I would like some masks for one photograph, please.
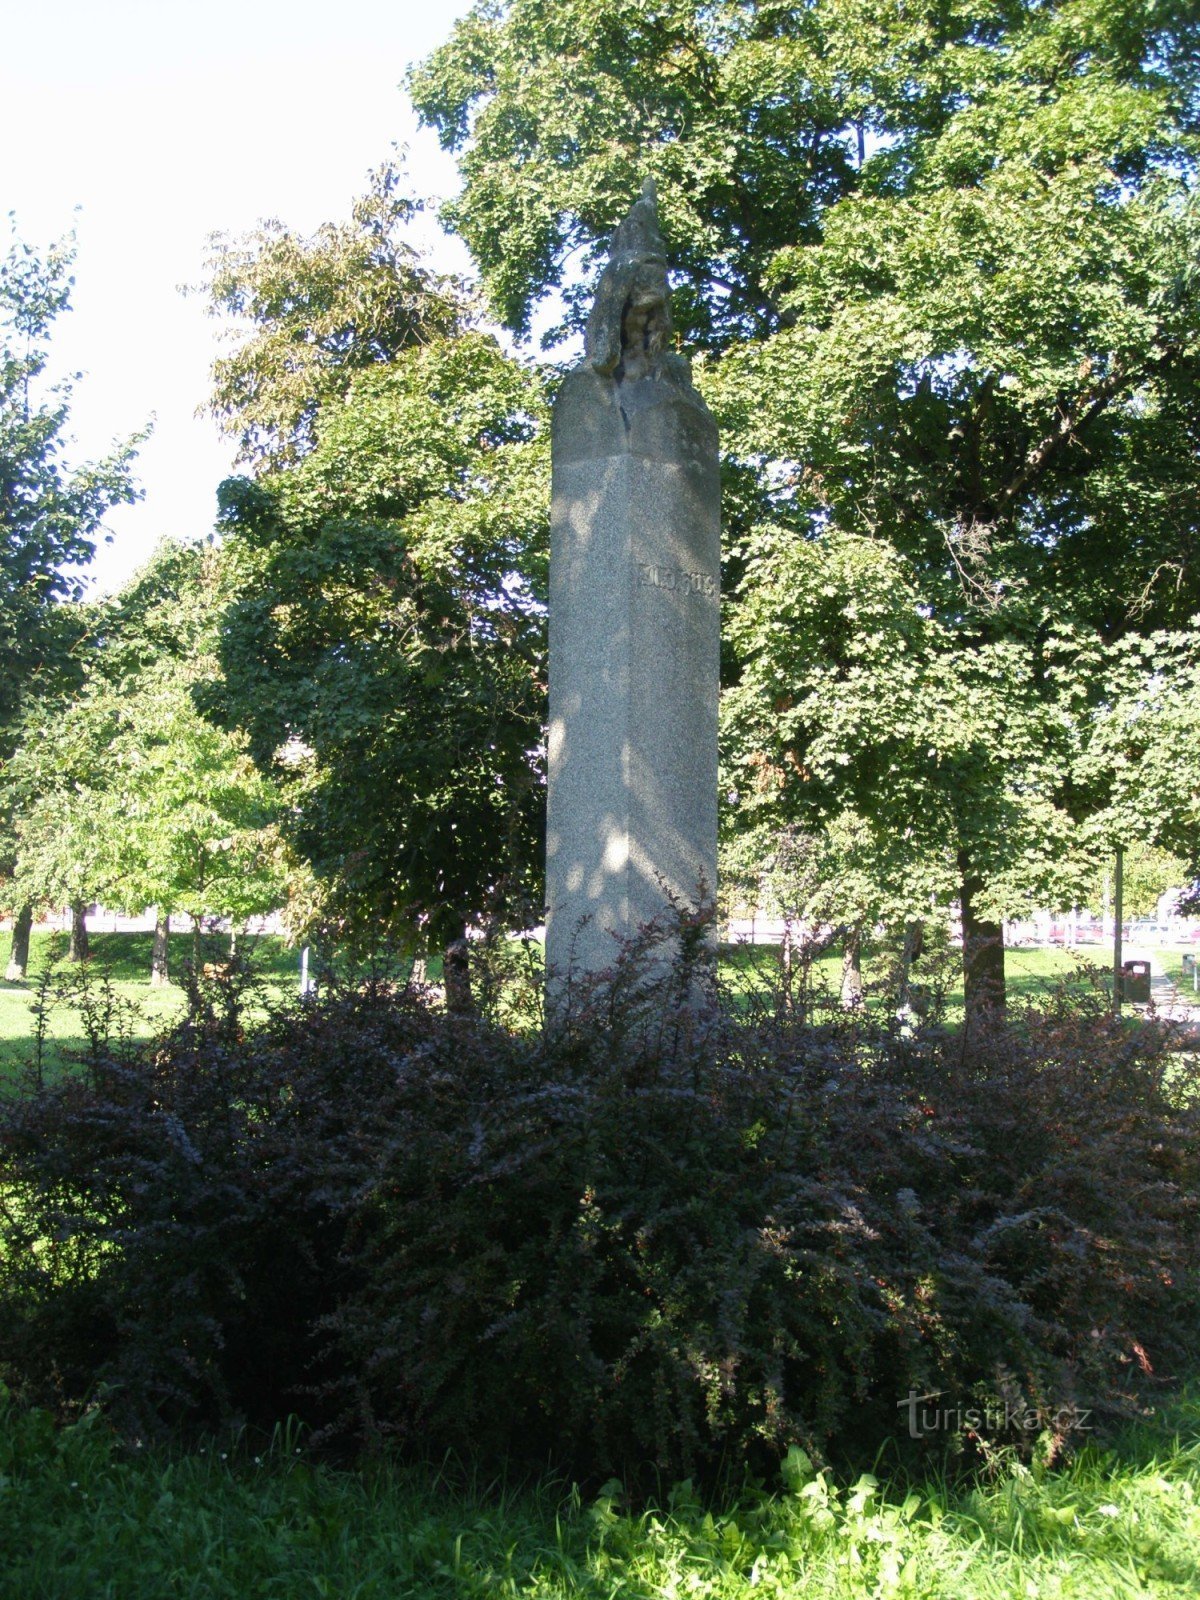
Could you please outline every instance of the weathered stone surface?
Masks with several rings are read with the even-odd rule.
[[[547,861],[547,957],[552,973],[592,972],[612,966],[619,941],[665,912],[670,898],[694,906],[701,884],[711,895],[716,879],[720,518],[717,431],[682,359],[668,352],[667,283],[651,190],[618,231],[589,326],[588,356],[565,381],[554,411],[550,603],[550,702]]]

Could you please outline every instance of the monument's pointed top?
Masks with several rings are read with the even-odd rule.
[[[665,246],[659,226],[656,188],[652,178],[644,179],[641,192],[610,238],[610,257],[601,275],[587,328],[585,359],[597,373],[620,381],[648,376],[665,377],[676,383],[690,383],[685,362],[668,355],[672,330]]]
[[[625,256],[643,260],[665,261],[665,247],[659,226],[656,186],[652,177],[646,177],[643,182],[640,196],[615,231],[610,242],[610,259]]]

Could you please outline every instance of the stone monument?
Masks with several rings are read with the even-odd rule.
[[[585,358],[564,380],[554,411],[549,622],[549,695],[546,952],[552,1005],[568,976],[612,968],[623,941],[666,914],[672,902],[692,907],[716,886],[720,508],[717,429],[693,384],[689,362],[669,349],[671,330],[667,271],[653,184],[647,179],[641,197],[615,232],[588,325]]]

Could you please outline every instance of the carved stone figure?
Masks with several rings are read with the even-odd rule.
[[[621,939],[715,888],[719,639],[719,482],[716,427],[692,383],[689,361],[672,352],[668,275],[653,185],[650,181],[614,235],[588,324],[585,360],[565,378],[554,411],[550,600],[550,722],[548,748],[547,951],[552,1006],[569,975],[611,968]]]
[[[662,376],[690,385],[690,364],[668,351],[672,330],[665,249],[659,228],[655,187],[651,179],[646,179],[639,199],[611,237],[610,258],[601,276],[587,328],[586,359],[595,371],[619,382],[647,376]]]

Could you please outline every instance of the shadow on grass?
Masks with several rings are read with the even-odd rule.
[[[89,960],[104,969],[113,981],[149,986],[154,935],[149,932],[95,932],[89,938]],[[298,973],[298,952],[276,935],[244,935],[236,941],[239,954],[250,960],[263,978],[285,979]],[[36,932],[31,939],[29,981],[37,978],[49,962],[64,960],[67,947],[66,935],[54,932]],[[169,968],[176,975],[193,956],[193,935],[189,932],[172,933],[169,943]],[[203,933],[200,946],[202,961],[217,961],[227,957],[231,946],[227,933]],[[0,942],[0,966],[6,965],[12,940],[10,935]]]

